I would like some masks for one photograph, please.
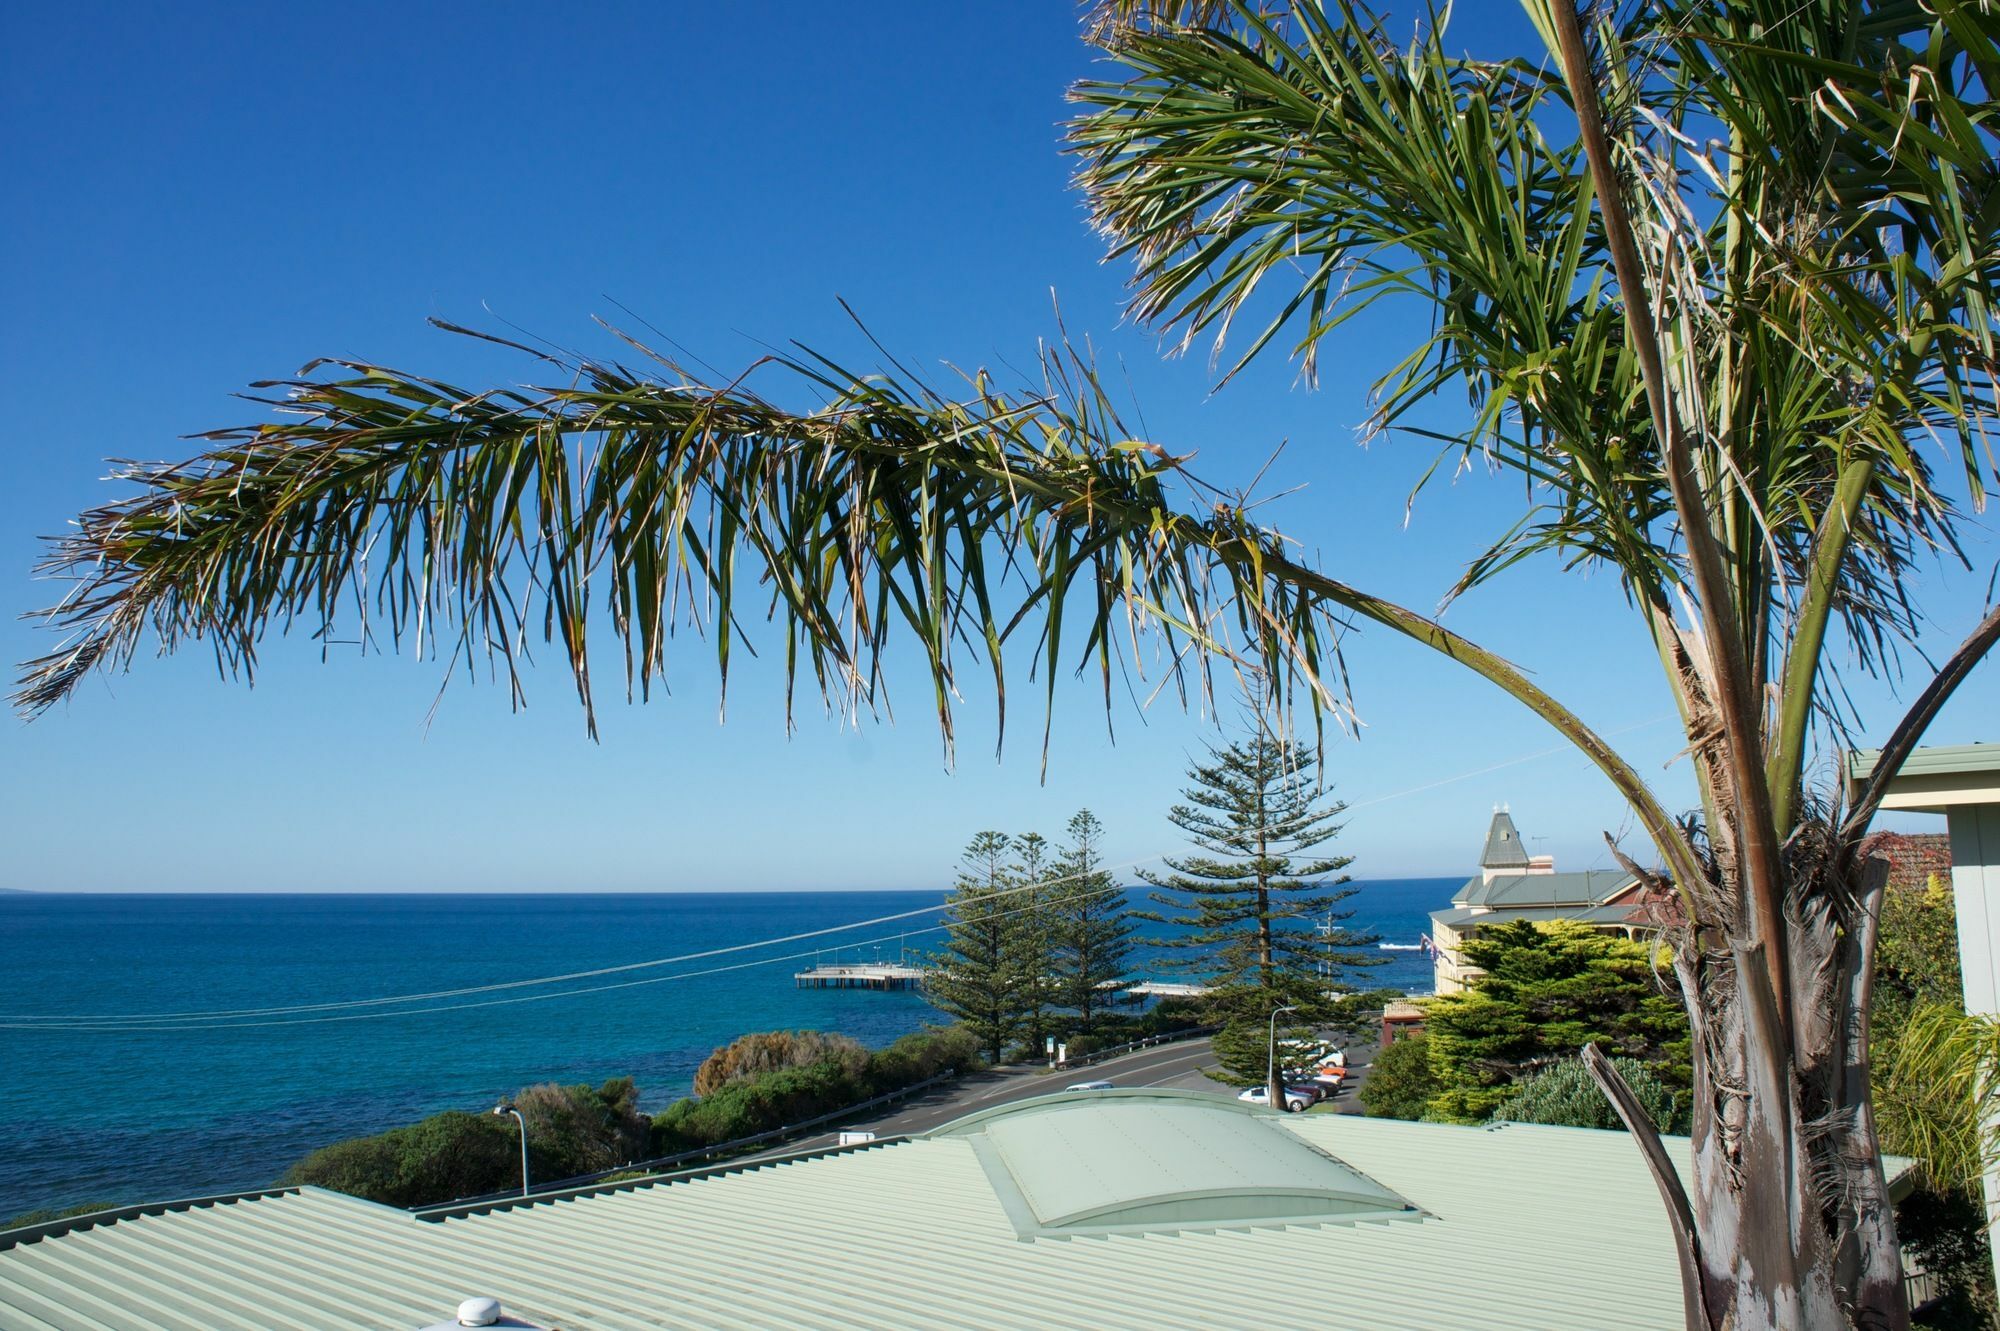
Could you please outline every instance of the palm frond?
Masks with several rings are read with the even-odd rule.
[[[724,680],[749,622],[778,621],[789,695],[802,678],[829,703],[852,709],[878,700],[891,630],[908,635],[927,661],[934,707],[949,743],[961,656],[983,657],[1004,709],[1003,642],[1026,623],[1039,627],[1052,691],[1065,623],[1087,621],[1085,660],[1108,675],[1123,663],[1121,643],[1156,638],[1163,670],[1206,690],[1209,653],[1291,678],[1332,659],[1330,605],[1259,578],[1256,557],[1277,539],[1223,509],[1197,523],[1180,516],[1177,460],[1128,436],[1088,364],[1065,350],[1048,355],[1043,384],[1006,394],[977,374],[959,400],[907,379],[852,374],[811,353],[773,359],[724,388],[645,378],[617,365],[544,360],[568,385],[480,392],[379,366],[321,361],[296,379],[255,385],[280,421],[206,433],[207,453],[183,464],[126,468],[140,494],[85,514],[76,533],[57,542],[44,571],[77,584],[49,616],[71,641],[28,666],[17,700],[31,714],[67,696],[94,665],[127,663],[148,626],[166,651],[205,639],[226,673],[252,674],[266,631],[296,627],[499,665],[519,699],[522,663],[538,639],[559,645],[594,732],[591,638],[607,629],[621,647],[627,695],[643,697],[664,672],[677,625],[708,635]],[[794,413],[753,390],[753,377],[818,395],[822,405]],[[1313,676],[1319,705],[1337,697],[1338,681]],[[1223,545],[1252,553],[1236,565],[1213,557]]]

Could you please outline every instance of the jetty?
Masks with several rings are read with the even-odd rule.
[[[913,989],[918,987],[924,972],[916,966],[893,962],[889,963],[851,963],[819,965],[795,974],[795,987],[820,989],[835,988],[887,991]]]
[[[903,962],[821,964],[794,974],[795,986],[799,988],[828,989],[861,989],[879,991],[912,990],[920,987],[925,973],[923,968]],[[1199,997],[1207,992],[1207,985],[1145,980],[1121,988],[1126,995],[1152,998],[1175,997]],[[1107,982],[1106,988],[1120,987]]]
[[[1123,993],[1145,997],[1200,997],[1208,992],[1208,986],[1194,983],[1176,982],[1141,981],[1124,988]]]

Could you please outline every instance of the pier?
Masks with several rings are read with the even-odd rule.
[[[1141,981],[1126,988],[1123,992],[1130,995],[1145,997],[1200,997],[1208,992],[1208,986],[1193,983],[1173,982]]]
[[[820,964],[794,975],[796,987],[820,989],[835,988],[886,991],[908,990],[920,987],[924,974],[923,968],[902,962]],[[1124,994],[1136,997],[1198,997],[1207,992],[1207,987],[1199,984],[1151,981],[1141,981],[1122,989]]]
[[[863,989],[884,991],[907,990],[917,988],[924,974],[920,968],[902,963],[849,963],[821,965],[795,974],[795,987],[820,989],[831,988]]]

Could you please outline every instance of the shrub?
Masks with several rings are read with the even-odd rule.
[[[843,1059],[832,1058],[804,1067],[789,1067],[745,1080],[729,1082],[708,1096],[678,1100],[653,1121],[652,1145],[659,1154],[669,1154],[738,1139],[800,1122],[868,1098]]]
[[[1125,1041],[1116,1039],[1108,1035],[1080,1035],[1066,1041],[1066,1054],[1073,1059],[1086,1057]]]
[[[413,1125],[374,1136],[338,1142],[313,1153],[292,1167],[280,1182],[285,1184],[320,1186],[396,1206],[410,1207],[499,1191],[520,1183],[518,1145],[512,1118],[503,1122],[490,1115],[447,1111]]]
[[[551,1181],[600,1171],[641,1158],[647,1153],[651,1123],[637,1107],[637,1088],[630,1077],[610,1079],[596,1090],[586,1085],[561,1086],[550,1082],[525,1088],[513,1101],[527,1122],[533,1175]]]
[[[791,1067],[803,1067],[835,1058],[858,1072],[869,1056],[864,1047],[850,1037],[838,1033],[782,1030],[747,1034],[714,1051],[697,1070],[693,1087],[695,1096],[706,1096],[730,1083]]]
[[[116,1203],[94,1202],[61,1208],[31,1210],[0,1222],[0,1231],[48,1223],[59,1220],[115,1209]]]
[[[901,1037],[883,1050],[852,1056],[861,1047],[848,1040],[828,1057],[806,1066],[785,1067],[723,1083],[707,1095],[677,1100],[653,1120],[651,1146],[655,1155],[675,1154],[793,1125],[929,1079],[945,1072],[964,1072],[980,1067],[978,1043],[969,1031],[957,1025],[925,1028]]]
[[[1420,1032],[1389,1044],[1376,1055],[1357,1094],[1365,1114],[1373,1117],[1415,1120],[1423,1117],[1429,1100],[1439,1092],[1440,1084],[1431,1068],[1427,1038]]]
[[[1516,1082],[1512,1094],[1494,1110],[1494,1119],[1521,1123],[1623,1130],[1623,1124],[1579,1058],[1558,1061]],[[1619,1072],[1655,1126],[1662,1131],[1675,1131],[1678,1118],[1675,1095],[1646,1063],[1627,1058],[1613,1058],[1610,1063]]]
[[[965,1027],[955,1024],[947,1026],[929,1026],[902,1036],[885,1048],[870,1055],[866,1075],[870,1095],[880,1095],[922,1082],[946,1072],[961,1074],[977,1070],[983,1066],[978,1041]]]

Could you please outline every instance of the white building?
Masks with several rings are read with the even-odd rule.
[[[1556,872],[1553,856],[1528,854],[1509,811],[1495,808],[1477,873],[1457,891],[1449,908],[1431,915],[1436,993],[1445,994],[1461,991],[1480,971],[1464,959],[1463,942],[1491,925],[1520,921],[1577,920],[1603,930],[1631,935],[1644,926],[1635,916],[1642,886],[1631,874],[1619,871]]]

